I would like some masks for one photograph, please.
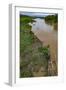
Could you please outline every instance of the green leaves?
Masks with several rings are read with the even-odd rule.
[[[38,48],[38,51],[42,53],[43,53],[43,54],[47,60],[50,59],[49,48],[47,47],[42,47]]]

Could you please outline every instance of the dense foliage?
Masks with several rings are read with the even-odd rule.
[[[58,28],[58,14],[54,14],[56,15],[49,15],[44,18],[46,22],[47,23],[53,25],[55,30],[59,29]]]
[[[29,23],[33,23],[34,22],[33,18],[28,16],[20,15],[20,77],[33,77],[37,75],[38,76],[42,76],[40,75],[44,76],[48,76],[48,61],[50,58],[49,47],[44,47],[42,46],[42,42],[40,41],[39,40],[32,32],[31,29],[31,25],[30,27]],[[43,69],[43,70],[40,69],[44,68]],[[38,71],[38,75],[37,73]]]

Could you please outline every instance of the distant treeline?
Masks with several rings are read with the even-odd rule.
[[[53,25],[54,29],[57,30],[58,30],[58,14],[54,14],[56,15],[51,15],[47,16],[44,18],[46,23]]]
[[[58,21],[58,14],[54,14],[56,15],[51,15],[47,16],[44,18],[46,22],[51,23],[57,23]]]
[[[33,21],[34,17],[32,17],[25,15],[20,15],[20,21],[21,23],[25,23],[34,22],[34,19]]]
[[[32,16],[24,15],[20,15],[20,17],[27,17],[28,18],[29,17],[33,19],[38,18],[44,19],[43,18],[45,17],[37,16]]]

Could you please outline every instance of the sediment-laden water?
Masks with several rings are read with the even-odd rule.
[[[58,35],[56,34],[58,34],[57,30],[54,30],[52,25],[47,24],[44,19],[37,18],[33,20],[35,20],[35,22],[31,24],[32,26],[32,31],[37,37],[41,42],[42,40],[43,46],[49,45],[50,47],[51,61],[52,68],[53,74],[57,72],[57,46],[58,42],[57,44],[58,39]]]

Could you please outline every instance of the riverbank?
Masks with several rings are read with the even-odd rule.
[[[32,17],[23,16],[23,18],[21,15],[20,20],[20,78],[25,77],[37,77],[44,76],[48,76],[48,60],[50,59],[49,54],[50,56],[49,51],[49,47],[45,46],[47,47],[43,47],[42,42],[39,40],[40,39],[35,36],[37,35],[33,35],[35,34],[31,31],[31,28],[32,26],[28,24],[34,22],[36,23],[35,20],[34,21]]]

